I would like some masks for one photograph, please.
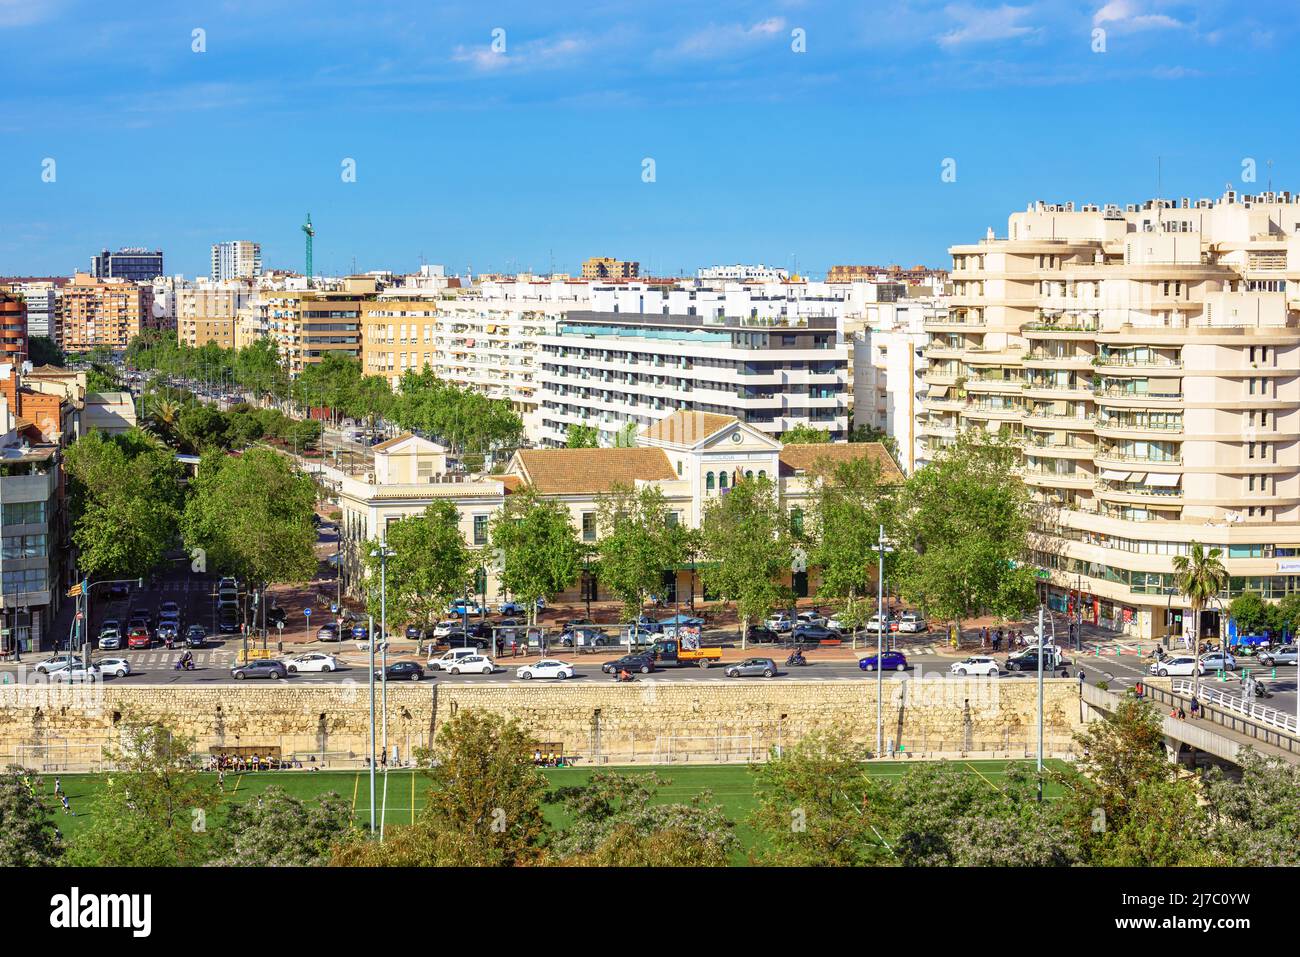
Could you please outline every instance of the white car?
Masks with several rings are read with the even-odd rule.
[[[60,654],[52,657],[43,661],[36,665],[36,671],[42,674],[50,674],[65,668],[74,663],[81,661],[80,656],[73,654]]]
[[[1206,671],[1233,670],[1237,667],[1236,659],[1229,653],[1211,652],[1202,655],[1200,659],[1202,666]]]
[[[867,621],[864,626],[865,630],[872,632],[879,632],[881,627],[879,615],[872,615]],[[885,627],[887,631],[893,631],[897,630],[898,622],[892,615],[886,615],[885,620]]]
[[[432,629],[432,636],[435,638],[447,638],[453,630],[459,629],[463,626],[461,620],[448,620],[440,622]]]
[[[463,672],[470,673],[492,674],[496,667],[494,662],[489,657],[481,655],[463,656],[449,665],[446,670],[452,675],[457,675]]]
[[[814,611],[806,611],[798,614],[797,619],[797,624],[825,625],[829,627],[827,620],[824,616]]]
[[[339,668],[339,660],[332,655],[320,653],[307,653],[286,660],[286,668],[289,673],[306,672],[333,672]]]
[[[774,632],[780,633],[791,631],[794,626],[794,621],[788,613],[781,612],[770,616],[764,623],[767,628]]]
[[[1190,655],[1175,655],[1154,663],[1149,668],[1149,673],[1162,677],[1171,676],[1191,676],[1204,673],[1205,669],[1195,657]]]
[[[996,677],[1001,673],[997,660],[987,656],[973,656],[951,665],[950,673],[961,676],[972,675],[982,675]]]
[[[516,672],[517,677],[522,679],[547,678],[565,679],[575,677],[576,673],[573,664],[554,659],[543,659],[532,665],[527,665],[519,667]]]
[[[431,670],[449,670],[452,665],[465,658],[481,656],[478,649],[472,646],[455,648],[437,656],[431,656],[426,663]]]
[[[110,675],[121,678],[131,674],[131,669],[129,661],[124,658],[103,658],[96,662],[101,672],[105,676]]]
[[[102,675],[98,666],[92,665],[88,667],[82,662],[79,661],[51,672],[54,681],[98,681],[102,679]]]
[[[826,619],[825,626],[832,630],[843,633],[853,631],[854,629],[846,626],[845,622],[838,614]]]
[[[904,614],[899,618],[898,625],[898,631],[901,633],[924,633],[929,630],[928,625],[923,615],[909,612]]]

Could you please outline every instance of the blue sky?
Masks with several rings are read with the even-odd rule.
[[[266,265],[302,269],[301,221],[309,210],[317,227],[316,272],[418,267],[421,256],[455,271],[574,269],[589,254],[637,259],[657,275],[719,262],[763,261],[818,275],[835,262],[947,263],[946,246],[975,239],[1032,200],[1125,203],[1155,196],[1159,156],[1165,196],[1219,196],[1227,183],[1261,191],[1271,171],[1275,188],[1300,189],[1295,54],[1300,13],[1291,1],[1029,0],[1022,2],[711,2],[439,3],[248,0],[205,4],[63,0],[0,0],[0,274],[69,274],[103,246],[163,247],[169,272],[206,273],[211,242],[237,238],[260,240]],[[1241,183],[1244,158],[1257,161],[1258,183]],[[356,162],[356,182],[342,182],[342,162]],[[956,182],[940,179],[947,158],[955,160]],[[655,182],[642,182],[644,159],[654,159]],[[41,181],[46,159],[54,160],[55,182]],[[205,52],[195,52],[194,30],[204,30]]]

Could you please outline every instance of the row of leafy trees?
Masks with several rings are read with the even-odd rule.
[[[78,440],[66,452],[72,536],[82,573],[91,578],[145,576],[162,564],[168,552],[180,544],[206,550],[210,567],[260,585],[311,579],[318,566],[314,555],[315,533],[311,520],[316,498],[315,484],[283,456],[269,449],[255,448],[235,457],[215,450],[203,454],[196,476],[189,481],[173,450],[152,434],[136,429],[110,436],[94,431]]]
[[[463,595],[484,565],[496,566],[504,589],[528,605],[571,588],[587,564],[621,603],[624,621],[638,617],[648,597],[661,589],[665,571],[695,560],[707,591],[735,604],[744,626],[791,602],[790,571],[800,561],[820,570],[820,598],[841,605],[848,620],[860,622],[872,612],[879,528],[897,547],[886,555],[886,575],[901,593],[940,617],[955,621],[989,610],[1010,617],[1034,603],[1034,575],[1023,562],[1028,546],[1031,512],[1027,492],[1011,471],[1016,447],[998,436],[970,436],[903,484],[892,483],[875,457],[820,461],[814,469],[815,488],[808,516],[790,512],[771,479],[747,476],[724,495],[707,500],[698,530],[676,525],[664,495],[656,487],[616,487],[598,499],[598,540],[592,547],[581,542],[567,507],[526,488],[509,497],[489,526],[489,546],[478,551],[462,544],[457,511],[450,503],[438,503],[422,514],[393,524],[388,531],[387,607],[395,620],[433,621],[452,598]],[[378,558],[371,557],[371,604],[378,604]],[[372,557],[380,544],[372,542],[365,552]]]
[[[374,425],[381,419],[394,421],[404,429],[420,431],[448,445],[453,452],[481,454],[500,448],[513,448],[522,441],[523,422],[506,400],[494,399],[438,379],[430,369],[407,371],[395,393],[384,375],[364,375],[358,360],[338,353],[329,353],[318,362],[307,364],[297,377],[290,377],[272,341],[262,339],[239,350],[224,349],[212,342],[196,348],[176,341],[174,336],[150,331],[133,339],[127,350],[127,361],[132,367],[202,381],[229,381],[253,392],[256,396],[294,402],[304,408],[323,408]]]
[[[580,783],[553,788],[529,758],[536,744],[518,722],[465,708],[440,731],[433,750],[419,755],[429,790],[414,823],[389,826],[381,844],[353,823],[349,803],[332,792],[306,801],[270,786],[256,800],[234,803],[211,774],[197,772],[191,758],[194,743],[160,723],[137,726],[125,745],[105,755],[114,768],[89,808],[90,822],[73,840],[65,840],[28,773],[13,767],[0,778],[0,866],[321,866],[722,866],[742,860],[736,825],[707,790],[684,802],[669,802],[657,793],[668,782],[654,773],[596,771]],[[1147,703],[1128,697],[1110,718],[1092,723],[1076,740],[1083,757],[1068,769],[1046,772],[1047,800],[1038,801],[1040,782],[1028,765],[1013,766],[997,787],[949,762],[915,764],[896,777],[868,774],[862,749],[843,728],[819,731],[754,767],[755,807],[746,821],[755,837],[750,863],[786,866],[1296,866],[1300,856],[1300,768],[1247,751],[1235,777],[1212,769],[1201,781],[1183,774],[1164,758],[1159,716]],[[546,806],[563,808],[564,827],[548,824]]]

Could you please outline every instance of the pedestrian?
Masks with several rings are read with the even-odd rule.
[[[1200,703],[1197,697],[1194,694],[1190,702],[1191,716],[1194,720],[1199,717],[1200,709]]]
[[[999,627],[995,635],[994,642],[995,640],[995,648],[1000,647],[1004,638],[1004,630]]]
[[[64,814],[70,814],[70,804],[68,798],[66,794],[61,796],[61,802]]]
[[[1176,717],[1180,720],[1186,720],[1187,716],[1186,712],[1180,704],[1176,712]]]
[[[62,795],[63,792],[61,784],[61,779],[58,777],[56,777],[54,787],[54,792],[56,797]]]
[[[981,648],[988,646],[989,632],[987,626],[981,627]]]
[[[219,788],[220,790],[224,791],[225,772],[223,767],[219,767],[217,772]]]

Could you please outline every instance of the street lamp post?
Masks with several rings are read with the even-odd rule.
[[[885,545],[884,528],[882,523],[879,527],[878,542],[874,550],[878,551],[878,586],[877,625],[878,642],[876,663],[877,693],[877,716],[876,727],[877,731],[875,755],[880,758],[883,748],[883,646],[887,627],[883,607],[883,561],[885,552],[894,550]]]

